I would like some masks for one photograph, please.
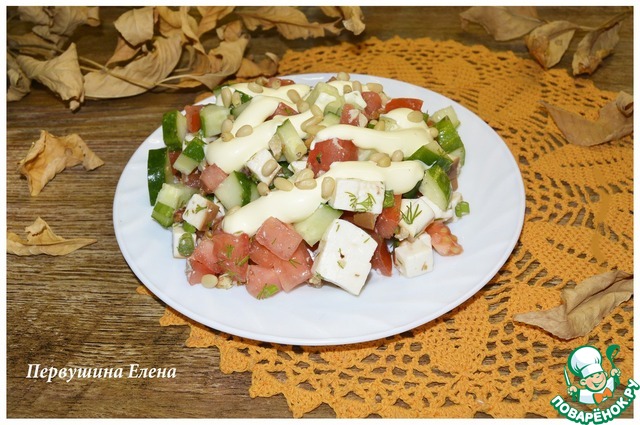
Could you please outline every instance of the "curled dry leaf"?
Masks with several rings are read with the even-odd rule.
[[[557,126],[570,143],[582,146],[592,146],[619,139],[633,132],[633,101],[630,95],[624,92],[620,92],[617,99],[604,106],[599,112],[599,116],[596,121],[592,121],[580,115],[549,104],[545,102],[541,102],[549,112]]]
[[[20,35],[7,34],[7,43],[9,48],[19,52],[20,54],[41,57],[48,60],[52,58],[58,54],[58,47],[53,43],[44,39],[32,32]]]
[[[155,7],[155,11],[159,25],[160,33],[166,37],[171,37],[177,35],[181,36],[182,44],[191,43],[194,48],[204,54],[205,50],[201,44],[198,35],[196,34],[198,26],[197,22],[193,16],[189,15],[189,7],[181,6],[177,11],[165,6]]]
[[[619,41],[618,33],[622,22],[628,15],[626,12],[613,18],[595,30],[588,33],[585,36],[580,42],[574,54],[572,65],[573,75],[586,74],[592,74],[600,64],[604,58],[611,54]]]
[[[470,23],[475,23],[483,26],[488,33],[497,41],[503,41],[512,40],[524,36],[543,23],[537,16],[535,7],[486,6],[485,6],[475,6],[466,10],[460,14],[462,28],[466,29]]]
[[[84,78],[85,86],[85,95],[90,98],[117,98],[137,95],[155,87],[173,71],[179,61],[182,51],[180,38],[177,34],[168,39],[160,37],[155,40],[153,50],[145,55],[139,57],[124,66],[106,70],[96,71],[86,74]]]
[[[17,9],[19,19],[22,21],[29,22],[40,25],[49,25],[52,20],[50,14],[46,12],[45,7],[39,6],[19,6]]]
[[[349,31],[357,35],[361,34],[365,29],[364,16],[360,7],[358,6],[320,6],[323,13],[329,17],[340,18],[342,19],[343,26]]]
[[[105,65],[106,66],[113,64],[124,62],[131,60],[142,50],[142,46],[132,46],[121,36],[119,36],[117,42],[116,47],[113,54],[108,60]]]
[[[235,20],[234,21],[216,28],[216,33],[219,39],[229,41],[235,41],[243,35],[243,31],[244,27],[241,20]]]
[[[47,61],[40,61],[25,55],[19,55],[16,60],[20,67],[29,78],[37,80],[59,95],[65,101],[70,100],[70,109],[75,110],[84,99],[83,78],[80,68],[75,44],[72,43],[66,51],[59,56]]]
[[[325,33],[338,34],[341,30],[333,23],[326,24],[308,21],[306,16],[299,10],[294,7],[288,6],[264,6],[266,7],[253,8],[247,9],[237,13],[241,18],[246,27],[252,31],[260,27],[264,30],[268,30],[275,27],[281,35],[288,39],[293,39],[315,37],[324,37]]]
[[[259,76],[273,76],[276,74],[278,66],[278,57],[274,54],[270,53],[266,53],[266,57],[258,63],[255,62],[249,58],[243,58],[240,67],[236,73],[236,77],[241,78],[255,78]]]
[[[42,7],[27,6],[18,8],[18,14],[21,20],[32,22],[36,24],[31,30],[41,37],[54,43],[60,47],[67,39],[79,26],[84,25],[97,26],[100,24],[99,13],[99,8],[95,6],[91,7],[55,6],[56,7]]]
[[[154,34],[154,7],[145,7],[132,9],[122,14],[113,24],[124,40],[132,46],[137,46],[152,39]]]
[[[526,36],[525,40],[529,51],[540,64],[546,69],[551,68],[559,62],[566,51],[578,27],[574,24],[568,21],[553,21],[535,28]]]
[[[92,170],[105,164],[86,144],[76,133],[62,137],[57,137],[42,129],[39,139],[33,143],[25,158],[18,163],[18,171],[27,178],[31,196],[37,196],[48,182],[54,178],[57,174],[65,169],[81,164],[87,170]]]
[[[16,101],[21,99],[30,92],[31,81],[24,73],[16,61],[12,56],[8,55],[7,58],[7,77],[9,81],[9,88],[7,92],[7,102]]]
[[[516,321],[540,327],[558,337],[564,339],[570,339],[586,335],[606,316],[617,306],[630,298],[633,294],[633,275],[622,271],[610,271],[587,279],[571,289],[566,289],[562,291],[563,304],[549,310],[517,314],[512,318]]]
[[[65,239],[55,234],[44,220],[38,217],[33,224],[25,228],[26,236],[26,240],[13,232],[7,232],[7,253],[22,256],[36,255],[43,254],[55,256],[65,255],[90,244],[97,242],[95,239],[83,238]]]
[[[198,11],[202,17],[199,23],[195,35],[200,36],[216,28],[218,21],[234,11],[235,7],[233,6],[197,6]]]

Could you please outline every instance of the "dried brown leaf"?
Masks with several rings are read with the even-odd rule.
[[[83,238],[65,239],[55,234],[44,220],[38,217],[33,224],[25,228],[26,236],[26,240],[13,232],[7,232],[7,253],[22,256],[36,255],[43,254],[55,256],[65,255],[90,244],[97,242],[95,239]]]
[[[48,182],[54,178],[57,174],[65,169],[81,164],[87,170],[93,170],[105,163],[95,154],[77,134],[73,134],[62,137],[57,137],[42,129],[39,139],[33,143],[25,158],[18,163],[18,171],[27,178],[31,196],[37,196]]]
[[[177,11],[165,6],[160,6],[155,8],[155,12],[157,16],[160,33],[166,37],[171,37],[175,35],[180,35],[183,44],[191,43],[199,51],[204,54],[205,50],[201,43],[197,34],[198,24],[195,18],[189,14],[189,7],[185,6],[181,6]]]
[[[137,95],[155,87],[172,72],[180,59],[182,51],[180,37],[176,35],[170,38],[156,38],[153,50],[121,67],[117,67],[110,70],[93,71],[85,75],[85,93],[88,98],[119,98]]]
[[[574,24],[568,21],[554,21],[543,25],[536,28],[527,35],[525,39],[529,51],[540,64],[546,69],[551,68],[559,62],[566,51],[578,27]]]
[[[35,56],[44,58],[45,59],[50,59],[58,54],[58,49],[56,45],[32,32],[18,35],[11,34],[7,34],[7,42],[8,46],[11,50],[16,51],[20,54]]]
[[[236,73],[236,77],[241,78],[255,78],[261,76],[265,76],[267,77],[276,75],[279,61],[277,55],[270,53],[266,53],[266,57],[256,64],[252,59],[244,57],[240,67]]]
[[[534,7],[485,6],[475,6],[466,10],[460,14],[462,28],[466,29],[470,23],[475,23],[481,25],[496,41],[504,41],[516,39],[525,35],[543,23],[537,16]]]
[[[357,35],[361,34],[365,29],[364,16],[360,7],[358,6],[319,6],[324,14],[330,17],[342,19],[343,26],[349,31]]]
[[[16,60],[20,67],[29,78],[39,81],[61,97],[65,101],[70,100],[70,109],[75,110],[84,99],[83,78],[80,68],[75,44],[72,43],[66,51],[59,56],[47,61],[40,61],[25,55],[19,55]]]
[[[7,92],[7,102],[16,101],[21,99],[30,92],[31,80],[24,73],[14,58],[10,54],[7,57],[7,77],[9,81],[9,88]]]
[[[580,42],[574,54],[572,65],[573,75],[586,74],[592,74],[601,63],[603,59],[612,53],[614,48],[619,41],[618,33],[622,22],[628,15],[626,12],[613,18],[595,30],[588,32]]]
[[[247,9],[237,13],[241,18],[246,27],[251,31],[253,31],[260,27],[264,30],[268,30],[275,27],[281,35],[288,39],[293,39],[315,37],[323,37],[326,33],[337,34],[341,31],[334,23],[328,23],[326,24],[308,21],[306,16],[299,10],[294,7],[288,6],[264,6],[266,7],[253,8]]]
[[[218,21],[233,12],[235,8],[234,6],[197,6],[197,9],[201,16],[201,18],[196,31],[196,35],[200,36],[216,28]]]
[[[88,25],[94,27],[98,26],[100,24],[99,13],[99,8],[95,6],[91,7],[79,6],[57,6],[52,9],[52,22],[50,27],[52,33],[62,35],[68,36],[72,35],[77,28],[82,25]]]
[[[595,326],[617,306],[630,298],[633,294],[633,275],[622,271],[610,271],[584,280],[574,288],[562,290],[563,304],[549,310],[515,314],[512,320],[540,327],[561,339],[570,339],[585,335],[591,331]]]
[[[631,114],[633,109],[633,102],[631,96],[621,91],[617,99],[604,106],[599,112],[599,116],[596,121],[592,121],[580,115],[544,102],[541,102],[549,112],[557,126],[570,143],[582,146],[592,146],[619,139],[633,132],[633,117],[624,114]]]
[[[154,8],[149,6],[132,9],[122,14],[113,24],[124,40],[126,40],[132,46],[136,46],[152,39],[154,34]]]
[[[31,22],[35,24],[48,26],[52,20],[52,19],[46,8],[42,6],[19,6],[17,9],[19,20],[27,22]]]
[[[106,63],[106,66],[113,64],[130,61],[143,49],[139,46],[134,47],[130,45],[122,36],[118,36],[117,43],[114,52],[111,56]]]
[[[217,35],[220,40],[235,41],[242,37],[244,32],[243,33],[244,27],[241,20],[234,20],[234,21],[219,27],[216,30]]]

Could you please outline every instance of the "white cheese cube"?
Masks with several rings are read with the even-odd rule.
[[[430,234],[424,233],[417,238],[411,241],[407,240],[402,241],[394,250],[394,263],[402,275],[409,278],[421,275],[433,270],[433,266],[434,258]]]
[[[194,194],[188,201],[183,214],[183,220],[199,230],[205,230],[217,215],[219,209],[216,204],[199,194]]]
[[[434,214],[434,219],[436,220],[441,219],[445,221],[451,219],[454,214],[452,209],[450,208],[446,210],[441,209],[433,202],[426,196],[421,196],[423,197],[418,198],[422,200],[430,207]]]
[[[367,107],[367,104],[362,95],[361,92],[357,91],[352,91],[345,94],[344,93],[344,98],[345,102],[353,105],[363,110]]]
[[[296,174],[308,167],[307,166],[307,161],[305,158],[304,160],[300,160],[291,162],[288,167],[294,174]]]
[[[415,199],[401,199],[401,219],[399,223],[400,231],[400,235],[407,237],[415,237],[425,230],[425,229],[435,218],[434,212],[422,197]]]
[[[323,235],[312,268],[313,275],[338,286],[355,295],[360,293],[371,269],[370,261],[378,244],[363,230],[351,223],[341,219],[335,219]]]
[[[385,187],[382,182],[367,181],[353,178],[335,178],[336,185],[334,191],[328,202],[333,208],[347,211],[364,212],[370,212],[376,214],[381,213],[383,207]]]
[[[247,161],[246,165],[249,169],[256,177],[260,181],[266,183],[267,185],[271,184],[272,180],[274,179],[280,168],[279,166],[274,169],[270,174],[266,175],[262,174],[262,170],[265,164],[271,160],[276,160],[275,159],[268,149],[262,149],[256,153]]]
[[[195,247],[196,237],[195,233],[189,233],[185,231],[180,223],[174,223],[172,227],[172,238],[173,254],[174,258],[187,258],[180,253],[178,248],[180,244],[180,241],[185,233],[187,236],[185,237],[190,237]]]

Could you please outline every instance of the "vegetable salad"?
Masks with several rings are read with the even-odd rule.
[[[389,97],[380,83],[362,83],[341,72],[329,80],[312,86],[280,78],[263,79],[220,87],[215,93],[215,102],[165,113],[161,124],[165,147],[148,151],[148,186],[153,219],[172,232],[174,258],[185,258],[188,283],[221,288],[243,285],[256,298],[263,299],[305,284],[319,286],[329,283],[358,296],[372,271],[388,277],[396,273],[410,278],[432,271],[438,256],[459,255],[464,251],[447,225],[471,211],[458,190],[457,180],[465,161],[465,149],[457,130],[460,123],[452,106],[428,113],[421,99]]]

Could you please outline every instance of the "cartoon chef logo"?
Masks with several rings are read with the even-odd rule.
[[[594,404],[598,405],[607,399],[613,397],[613,393],[619,384],[620,380],[620,370],[615,367],[614,360],[619,351],[619,345],[610,345],[606,351],[606,357],[611,367],[608,373],[603,367],[603,357],[597,348],[590,346],[581,346],[572,351],[568,358],[564,371],[568,394],[572,397],[573,400],[584,404]],[[573,384],[569,377],[567,369],[578,378],[580,387]]]

